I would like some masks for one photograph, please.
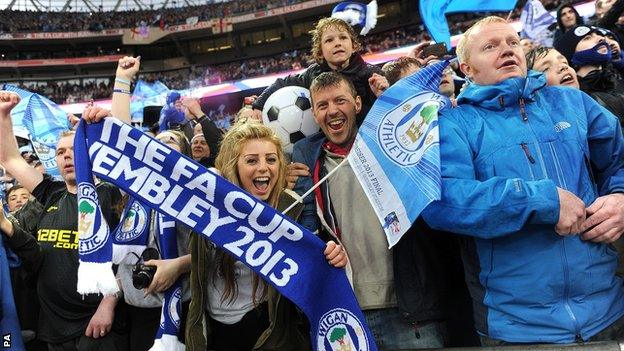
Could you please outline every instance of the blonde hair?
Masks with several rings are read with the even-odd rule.
[[[59,139],[64,137],[71,136],[75,136],[76,132],[77,131],[71,130],[65,130],[60,132],[58,137]]]
[[[488,16],[478,21],[474,24],[467,30],[462,35],[459,40],[456,50],[457,56],[460,62],[465,62],[469,59],[467,47],[468,41],[471,34],[479,29],[483,26],[488,24],[499,23],[509,23],[504,19],[497,16]]]
[[[191,157],[191,149],[190,144],[184,133],[180,131],[176,130],[165,130],[155,136],[155,140],[156,139],[164,143],[167,143],[162,139],[168,136],[173,138],[180,149],[180,152],[185,155]]]
[[[327,17],[329,18],[323,18],[319,20],[314,29],[310,31],[312,38],[312,46],[311,53],[317,63],[322,64],[325,60],[322,51],[322,36],[326,29],[330,28],[334,28],[339,30],[348,32],[352,42],[353,50],[355,53],[361,49],[361,45],[357,38],[357,35],[352,27],[346,22],[337,18]]]
[[[279,165],[279,169],[277,181],[267,201],[270,206],[276,208],[280,196],[286,185],[286,164],[281,142],[271,129],[254,120],[246,120],[248,121],[235,123],[233,127],[224,135],[218,155],[215,161],[215,166],[227,180],[240,187],[240,180],[237,165],[242,149],[246,142],[257,139],[270,141],[276,146]],[[225,288],[221,297],[222,302],[227,301],[232,302],[238,295],[238,285],[235,276],[235,272],[234,265],[236,261],[234,257],[222,250],[217,248],[216,262],[217,262],[215,270],[219,270],[220,274],[215,274],[214,277],[221,276],[224,281]],[[262,282],[256,274],[253,274],[252,289],[252,300],[256,305],[256,292],[259,285],[263,285],[261,301],[267,296],[267,288],[266,284]]]

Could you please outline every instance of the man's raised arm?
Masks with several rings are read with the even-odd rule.
[[[34,168],[29,165],[21,156],[19,152],[17,141],[13,132],[12,123],[10,112],[19,102],[20,98],[17,94],[10,92],[0,91],[0,162],[5,168],[9,172],[16,178],[19,183],[32,193],[34,189],[43,179],[42,174]]]

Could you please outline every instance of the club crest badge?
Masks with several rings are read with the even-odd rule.
[[[317,334],[317,349],[329,351],[369,351],[369,341],[362,324],[352,313],[344,309],[338,308],[329,311],[322,316],[319,322],[319,328]]]
[[[181,290],[178,286],[174,291],[167,310],[168,310],[169,318],[178,329],[180,326],[180,320],[179,309],[181,298]]]
[[[439,143],[438,111],[444,107],[446,103],[445,99],[441,95],[430,92],[425,92],[416,95],[405,101],[389,112],[383,117],[377,131],[378,142],[385,154],[394,162],[400,166],[414,166],[419,162],[423,155],[430,147]]]
[[[140,236],[146,228],[147,222],[147,211],[138,201],[134,201],[130,207],[126,212],[123,219],[121,227],[115,234],[115,239],[119,242],[128,242],[133,240]]]
[[[92,253],[105,245],[109,235],[109,230],[100,210],[98,208],[96,188],[92,184],[86,183],[79,184],[78,205],[78,221],[79,245],[79,253],[82,255]]]

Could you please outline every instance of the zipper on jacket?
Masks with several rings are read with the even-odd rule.
[[[568,313],[574,325],[575,331],[575,342],[583,341],[580,330],[577,318],[574,314],[569,303],[569,273],[567,257],[565,246],[565,239],[563,238],[559,240],[561,240],[561,249],[563,258],[564,278],[564,285],[565,283],[564,292],[564,307]]]
[[[522,118],[524,122],[527,122],[528,120],[528,116],[526,112],[524,98],[520,98],[519,100],[520,112]]]
[[[417,322],[413,322],[412,325],[412,326],[414,330],[414,334],[417,340],[421,338],[421,335],[419,331],[419,327]]]
[[[528,160],[533,164],[537,163],[531,154],[529,149],[527,143],[521,143],[520,145],[524,151],[525,154]]]

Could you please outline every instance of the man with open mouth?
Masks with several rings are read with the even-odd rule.
[[[624,219],[624,196],[618,188],[624,187],[624,138],[617,118],[581,91],[559,86],[548,86],[544,74],[528,69],[517,31],[503,18],[491,16],[480,20],[463,34],[456,48],[461,69],[470,83],[457,97],[457,107],[440,111],[441,200],[432,202],[422,213],[422,218],[434,229],[462,234],[462,256],[468,285],[473,299],[474,319],[483,347],[511,344],[564,343],[615,340],[624,337],[624,286],[615,273],[618,257],[611,244],[623,234],[624,226],[611,221],[617,218]],[[579,51],[596,46],[591,42],[578,47]],[[574,50],[584,33],[575,32],[580,36],[574,43]],[[605,205],[615,211],[607,215]]]
[[[553,46],[565,57],[577,73],[580,89],[590,95],[599,103],[618,117],[621,123],[624,122],[624,93],[617,83],[615,72],[610,64],[612,57],[612,49],[598,28],[582,25],[574,28],[565,33]]]

